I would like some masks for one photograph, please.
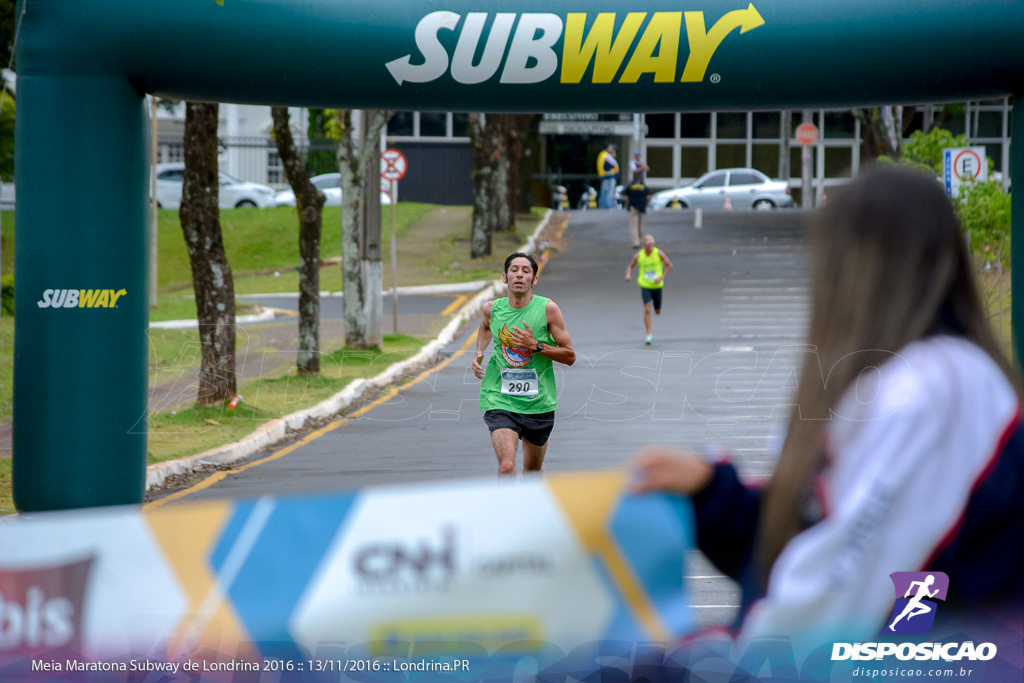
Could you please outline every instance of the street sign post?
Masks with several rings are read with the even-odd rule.
[[[818,139],[818,128],[811,122],[806,120],[797,127],[795,134],[798,141],[801,145],[801,207],[805,209],[812,209],[811,166],[811,147]],[[804,118],[809,118],[806,112]]]
[[[407,161],[402,152],[396,149],[390,148],[381,153],[381,178],[390,182],[390,197],[391,235],[390,239],[391,247],[391,257],[393,281],[392,294],[393,320],[393,333],[398,335],[397,310],[397,249],[395,224],[396,196],[396,183],[405,175],[407,168]]]
[[[954,198],[958,196],[960,187],[965,182],[974,182],[988,180],[986,150],[982,145],[977,147],[947,148],[943,150],[943,180],[947,195]]]
[[[796,128],[796,137],[799,143],[805,147],[809,147],[817,142],[819,134],[818,128],[812,122],[803,122]]]

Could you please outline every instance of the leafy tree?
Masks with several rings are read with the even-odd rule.
[[[184,141],[184,171],[183,194],[179,214],[191,265],[201,345],[200,387],[198,401],[201,406],[211,406],[231,399],[236,394],[235,349],[236,336],[235,319],[235,301],[232,272],[225,253],[219,218],[218,145],[217,130],[218,104],[187,102]]]
[[[299,249],[300,253],[299,282],[299,335],[297,365],[300,371],[311,374],[319,373],[319,328],[320,310],[319,293],[320,243],[322,227],[322,208],[325,198],[322,192],[311,183],[305,161],[296,147],[291,131],[288,107],[272,107],[273,135],[286,178],[294,193],[299,223]]]
[[[994,264],[1001,268],[1010,266],[1010,238],[1011,196],[1003,190],[999,182],[994,179],[980,182],[966,183],[961,185],[959,195],[954,205],[959,219],[963,227],[969,234],[972,252],[983,259],[986,264]]]
[[[900,163],[907,165],[916,165],[924,169],[929,170],[937,175],[941,175],[943,162],[943,149],[954,147],[964,147],[968,145],[967,137],[963,135],[953,135],[950,131],[939,128],[933,128],[926,133],[919,130],[912,133],[908,141],[903,147]]]
[[[2,109],[0,109],[0,179],[4,182],[14,182],[15,135],[16,102],[14,96],[10,91],[5,91],[2,96]]]

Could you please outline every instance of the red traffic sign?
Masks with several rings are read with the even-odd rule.
[[[819,132],[816,126],[812,123],[808,122],[803,122],[796,129],[796,137],[799,143],[806,146],[812,145],[818,140]]]
[[[407,170],[407,161],[403,154],[397,149],[386,149],[381,155],[381,177],[386,180],[393,181],[397,181],[403,178]]]

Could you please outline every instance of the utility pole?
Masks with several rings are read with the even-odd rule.
[[[802,169],[801,200],[801,207],[804,209],[811,209],[813,205],[812,170],[812,162],[810,145],[802,145],[801,163]],[[812,114],[811,110],[807,109],[802,112],[802,122],[807,123],[812,122]]]

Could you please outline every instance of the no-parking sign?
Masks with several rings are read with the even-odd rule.
[[[985,147],[950,148],[943,149],[943,174],[945,187],[947,195],[951,197],[958,197],[960,185],[964,182],[986,181],[988,168]]]
[[[405,175],[408,165],[405,157],[399,150],[390,148],[381,153],[381,177],[386,180],[393,182],[400,180]]]

